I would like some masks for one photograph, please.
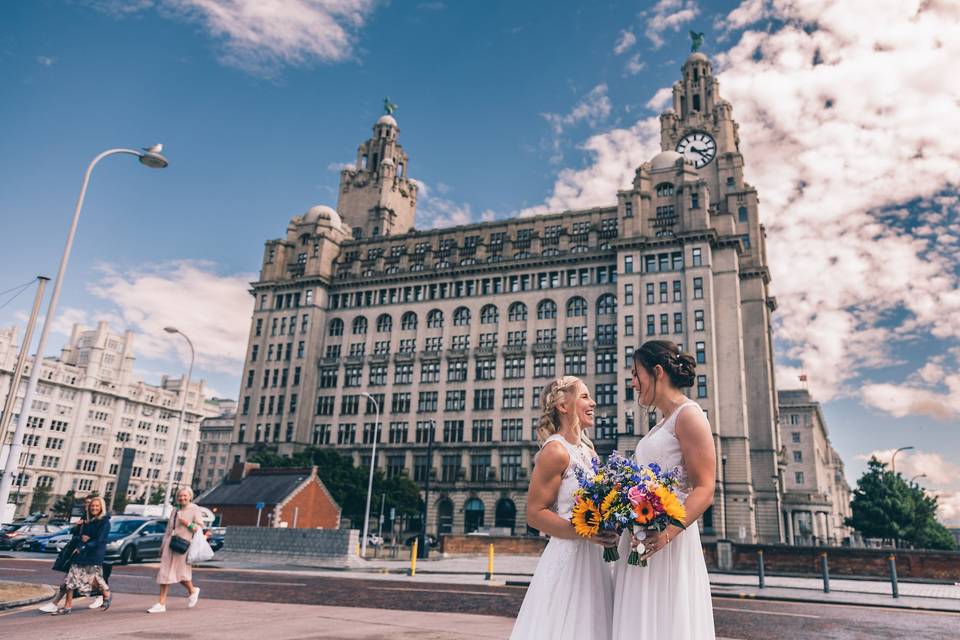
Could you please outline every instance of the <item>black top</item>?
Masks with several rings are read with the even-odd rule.
[[[91,566],[103,564],[110,525],[110,519],[108,515],[101,518],[91,520],[83,524],[80,534],[90,537],[86,543],[81,542],[78,553],[73,557],[73,564],[80,566]]]

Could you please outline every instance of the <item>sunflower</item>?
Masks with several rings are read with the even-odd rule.
[[[637,523],[643,525],[648,523],[654,518],[654,509],[648,500],[642,500],[634,505],[634,509],[635,519]]]
[[[578,535],[586,538],[594,536],[598,533],[602,519],[602,517],[593,500],[587,499],[577,501],[573,508],[572,516],[571,520]]]
[[[614,488],[608,493],[602,502],[600,506],[600,511],[603,516],[606,517],[612,506],[618,497],[618,491]]]
[[[666,514],[671,518],[683,522],[685,519],[685,509],[683,505],[679,500],[674,493],[664,486],[658,486],[655,490],[655,494],[659,499]]]

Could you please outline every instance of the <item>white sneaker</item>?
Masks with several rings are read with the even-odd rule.
[[[102,606],[103,604],[103,597],[101,596],[97,596],[94,600],[92,604],[90,604],[88,608],[91,609],[96,609]]]
[[[54,613],[58,610],[58,606],[55,602],[51,601],[37,608],[39,611],[47,613]]]
[[[195,588],[191,593],[188,598],[188,608],[193,608],[197,603],[199,596],[200,592],[200,588]]]
[[[159,603],[157,603],[147,610],[148,613],[162,613],[166,612],[166,606]]]

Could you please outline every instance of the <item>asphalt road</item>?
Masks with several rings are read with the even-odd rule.
[[[448,584],[325,576],[314,576],[277,572],[258,572],[212,569],[196,569],[193,576],[205,599],[336,606],[411,611],[451,612],[516,617],[526,588]],[[850,639],[943,640],[960,638],[960,615],[870,607],[745,600],[717,597],[714,601],[717,636],[741,640],[780,638],[795,640]],[[111,582],[116,594],[115,605],[122,601],[123,594],[156,594],[155,567],[149,565],[115,566]],[[55,585],[63,576],[50,570],[48,564],[29,560],[0,558],[0,579]],[[176,585],[170,593],[175,597],[184,597],[183,589]]]

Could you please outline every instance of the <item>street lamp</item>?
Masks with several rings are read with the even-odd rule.
[[[433,450],[435,425],[435,420],[430,419],[430,429],[428,434],[427,463],[424,494],[424,502],[422,511],[420,541],[418,545],[418,558],[425,559],[429,557],[429,548],[427,536],[427,517],[428,511]],[[438,538],[440,533],[438,529]]]
[[[190,349],[191,357],[189,368],[185,383],[181,390],[180,408],[178,424],[176,434],[173,445],[173,450],[170,461],[163,510],[163,517],[167,518],[169,514],[171,494],[174,478],[175,463],[183,424],[187,397],[189,390],[195,358],[195,350],[192,342],[186,335],[176,328],[168,326],[164,328],[164,331],[171,334],[178,334],[185,339]]]
[[[151,168],[165,168],[169,163],[161,153],[163,148],[160,143],[139,151],[125,148],[109,149],[99,154],[91,161],[86,170],[77,202],[48,307],[37,345],[35,358],[11,445],[3,475],[0,479],[0,508],[8,502],[13,473],[16,471],[22,447],[22,439],[42,368],[43,356],[47,337],[53,322],[63,279],[69,258],[91,173],[98,162],[109,155],[126,154],[137,156],[142,164]],[[29,344],[25,343],[22,348],[29,349]]]
[[[894,474],[896,474],[895,466],[895,462],[896,456],[901,451],[913,450],[916,448],[912,446],[905,446],[907,447],[902,447],[895,450],[892,455],[891,462],[891,469]]]
[[[376,452],[378,437],[379,417],[380,407],[375,397],[368,393],[364,392],[360,394],[365,397],[370,401],[374,403],[376,412],[373,436],[373,445],[368,484],[363,533],[363,537],[361,545],[361,557],[366,557],[366,552],[369,525],[369,519],[371,502],[372,486],[376,461]]]
[[[927,477],[927,474],[923,473],[913,476],[910,480],[911,484],[915,482],[918,478],[923,478]]]

